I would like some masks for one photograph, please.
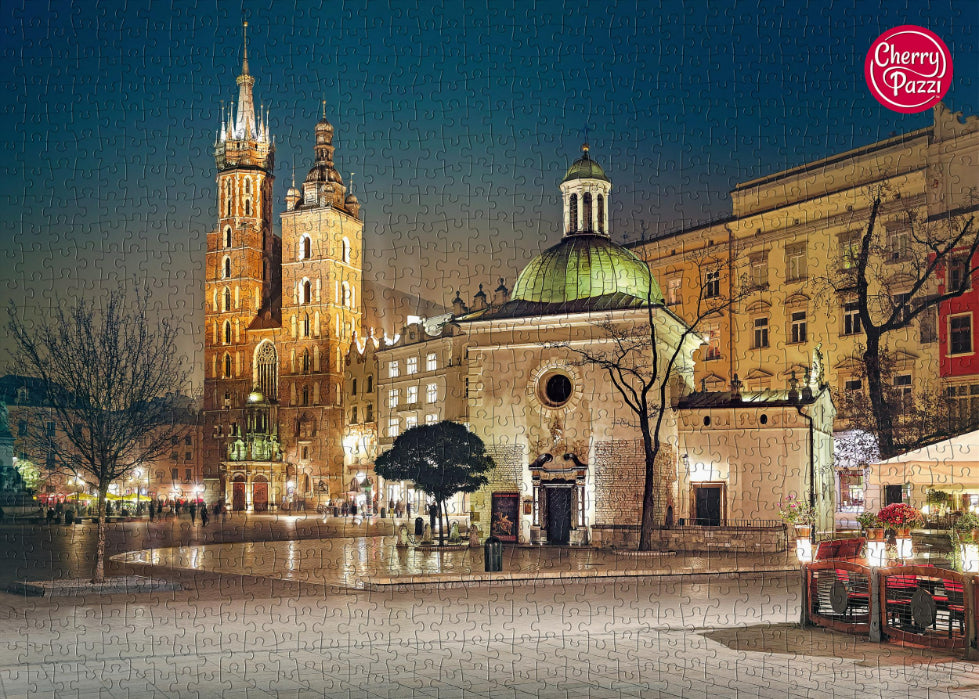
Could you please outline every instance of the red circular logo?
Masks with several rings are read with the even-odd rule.
[[[939,37],[927,29],[913,25],[905,25],[891,29],[880,36],[872,43],[865,62],[865,77],[872,95],[885,107],[900,113],[916,113],[927,110],[942,99],[951,85],[952,73],[952,60],[948,48]]]

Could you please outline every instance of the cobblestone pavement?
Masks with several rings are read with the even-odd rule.
[[[0,696],[79,697],[266,697],[660,697],[973,697],[979,687],[978,666],[938,652],[874,644],[858,638],[794,625],[799,613],[797,575],[724,577],[704,583],[685,578],[624,578],[558,583],[511,582],[479,587],[400,587],[354,592],[277,580],[196,574],[185,591],[83,598],[22,598],[0,593]]]

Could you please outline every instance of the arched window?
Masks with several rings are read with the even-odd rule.
[[[224,378],[232,378],[232,359],[230,353],[225,353],[223,362]]]
[[[251,192],[251,182],[250,178],[245,178],[244,185],[244,190],[246,194],[250,194]]]
[[[577,217],[578,209],[577,204],[578,202],[576,194],[572,194],[569,199],[569,213],[568,232],[573,232],[577,231]]]
[[[356,395],[357,393],[357,379],[353,377],[352,382],[352,395]]]
[[[232,340],[232,327],[230,321],[225,321],[224,326],[224,330],[223,334],[224,340],[224,344],[230,344]]]
[[[231,292],[229,288],[225,288],[223,294],[223,311],[227,311],[231,310]]]
[[[273,344],[266,340],[256,349],[255,358],[255,383],[266,398],[272,401],[276,400],[277,394],[277,356]]]
[[[309,405],[309,390],[308,386],[303,386],[302,393],[302,405]]]
[[[350,288],[347,282],[343,282],[341,286],[341,305],[345,307],[349,307],[351,302],[351,295]]]
[[[231,218],[232,214],[232,201],[229,197],[226,201],[226,216]]]
[[[232,214],[232,183],[230,179],[225,181],[225,194],[226,212],[226,216],[230,217]]]
[[[303,352],[302,361],[302,373],[310,373],[310,357],[309,350],[306,348]]]
[[[604,233],[605,231],[605,201],[603,195],[599,194],[597,197],[597,206],[598,228],[599,232]]]
[[[246,217],[251,215],[251,201],[247,199],[246,198],[245,205],[245,213]]]
[[[300,245],[299,258],[300,260],[307,259],[311,259],[311,239],[307,234],[301,237]]]
[[[223,278],[231,278],[231,264],[230,257],[226,256],[223,261]]]
[[[226,228],[224,234],[224,247],[228,248],[232,247],[232,230],[230,226]]]
[[[311,303],[311,284],[308,279],[304,279],[301,283],[301,304],[307,304]]]
[[[582,230],[591,232],[593,230],[592,209],[592,198],[590,193],[585,193],[583,197],[583,223]]]
[[[349,263],[351,255],[351,246],[349,240],[343,237],[342,242],[341,258],[343,263]]]
[[[373,375],[369,375],[367,378],[367,387],[366,392],[369,394],[373,392]]]
[[[310,337],[310,317],[308,313],[304,315],[303,322],[303,337]]]

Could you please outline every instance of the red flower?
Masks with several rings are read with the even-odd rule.
[[[910,526],[922,521],[923,517],[921,512],[915,508],[903,503],[895,503],[885,507],[878,512],[878,519],[885,524],[897,527]]]

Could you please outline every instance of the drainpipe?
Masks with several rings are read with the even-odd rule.
[[[815,483],[815,470],[814,449],[813,445],[814,439],[814,422],[811,416],[803,412],[801,404],[796,404],[795,407],[798,413],[801,417],[805,418],[808,424],[808,433],[809,437],[807,446],[809,457],[809,506],[815,511],[816,498]],[[817,527],[813,526],[810,535],[810,541],[815,547],[816,531]]]

